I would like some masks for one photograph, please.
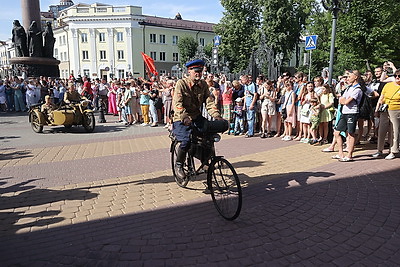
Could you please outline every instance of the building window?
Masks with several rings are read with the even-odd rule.
[[[107,8],[96,8],[96,12],[101,13],[107,12]]]
[[[88,69],[84,69],[83,72],[84,76],[89,77],[90,77],[90,70]]]
[[[150,43],[156,43],[156,34],[150,34]]]
[[[172,36],[172,43],[173,45],[177,45],[178,44],[178,40],[179,40],[178,36]]]
[[[154,60],[156,60],[156,52],[150,52],[150,57]]]
[[[122,42],[123,40],[123,32],[117,32],[117,42]]]
[[[81,36],[81,42],[83,43],[87,43],[88,41],[87,37],[87,33],[82,33]]]
[[[101,42],[105,42],[105,33],[99,33],[99,41]]]
[[[57,60],[59,58],[58,51],[58,50],[56,47],[54,50],[54,56]]]
[[[125,71],[123,70],[118,70],[118,76],[120,79],[124,79],[125,77]]]
[[[173,53],[173,61],[178,62],[179,60],[179,58],[178,53]]]
[[[199,42],[201,46],[205,46],[205,39],[204,38],[200,38],[199,41]]]
[[[160,44],[165,44],[166,43],[165,40],[165,35],[164,34],[160,34]]]
[[[88,51],[82,51],[82,59],[84,60],[88,60],[89,58],[89,56]]]
[[[118,60],[123,60],[124,58],[124,51],[122,50],[118,50],[117,53]]]
[[[160,61],[165,61],[166,59],[165,54],[167,53],[163,52],[160,52]]]
[[[104,50],[100,50],[100,60],[105,60],[106,58],[106,51]]]
[[[60,56],[60,61],[64,61],[63,54],[61,51]]]
[[[67,52],[64,52],[64,60],[67,61],[68,61],[67,54]]]

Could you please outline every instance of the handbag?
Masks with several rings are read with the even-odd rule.
[[[281,110],[282,118],[284,121],[288,116],[287,111],[287,107],[286,109],[288,101],[291,96],[293,92],[293,90],[289,95],[287,99],[285,99],[283,106]]]
[[[281,114],[282,118],[283,119],[285,120],[287,117],[287,112],[286,107],[283,107],[281,111],[282,116]]]
[[[388,108],[388,104],[384,104],[380,105],[380,106],[378,110],[378,112],[387,112]]]
[[[381,112],[387,112],[388,110],[388,104],[384,103],[386,104],[381,104],[378,110],[376,111]],[[389,100],[389,104],[390,102],[396,94],[400,89],[398,89],[392,96]]]
[[[310,104],[306,103],[308,104],[303,105],[303,106],[301,110],[301,115],[305,117],[309,117],[310,109]]]

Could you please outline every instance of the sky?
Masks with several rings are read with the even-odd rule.
[[[124,5],[141,6],[143,14],[147,15],[170,18],[174,18],[177,12],[179,12],[183,19],[200,21],[205,22],[218,23],[222,17],[223,8],[218,0],[186,1],[188,0],[173,0],[169,1],[163,0],[155,0],[151,1],[145,0],[97,0],[90,1],[86,0],[73,0],[75,4],[79,3],[92,4],[96,2],[113,5]],[[6,5],[1,8],[0,25],[0,40],[4,41],[11,38],[11,32],[13,24],[13,20],[18,19],[22,23],[21,7],[20,0],[2,0],[1,3]],[[59,4],[60,0],[40,0],[40,5],[41,11],[48,11],[49,5]]]

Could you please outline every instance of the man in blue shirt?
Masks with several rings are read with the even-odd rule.
[[[244,93],[245,101],[244,110],[246,110],[247,123],[248,127],[248,131],[246,135],[245,136],[246,138],[253,137],[254,135],[254,124],[255,120],[256,104],[258,97],[257,90],[255,84],[251,81],[247,75],[243,75],[242,77],[241,75],[241,81],[244,87]]]

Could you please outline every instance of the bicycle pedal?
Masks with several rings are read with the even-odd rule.
[[[211,193],[206,182],[202,182],[205,187],[205,190],[204,188],[203,193],[207,194],[211,194]]]

